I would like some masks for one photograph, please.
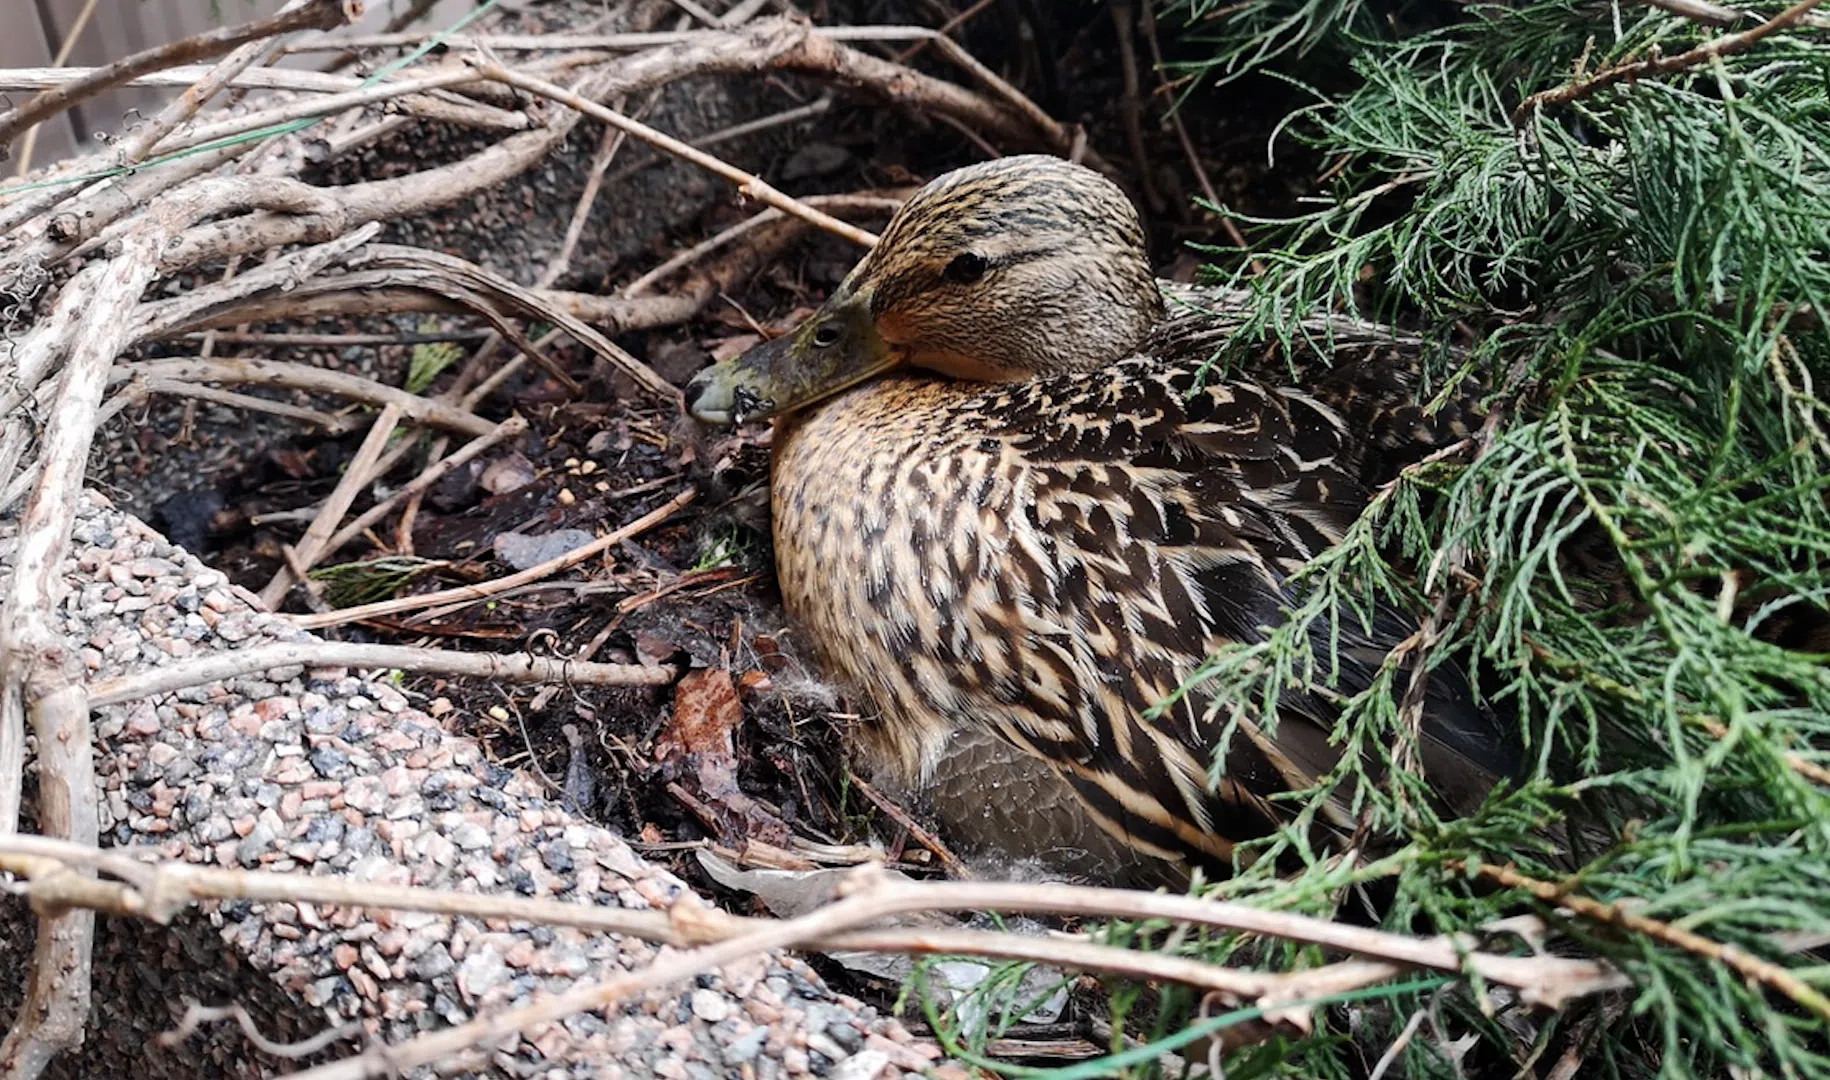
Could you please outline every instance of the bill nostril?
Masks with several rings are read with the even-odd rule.
[[[701,371],[691,379],[682,391],[682,402],[687,413],[702,423],[725,424],[732,422],[734,389],[728,382],[729,375],[719,367],[715,366]]]

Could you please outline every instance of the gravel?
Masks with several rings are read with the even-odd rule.
[[[294,668],[99,710],[94,718],[103,843],[157,846],[165,855],[201,865],[342,876],[367,881],[546,897],[628,908],[664,908],[691,891],[675,876],[642,860],[616,835],[541,797],[535,782],[486,761],[478,742],[452,733],[393,686],[343,670]],[[392,1042],[654,961],[660,948],[614,935],[421,914],[318,908],[308,904],[224,902],[187,914],[169,929],[104,919],[97,949],[94,1013],[85,1046],[58,1059],[53,1075],[195,1076],[202,1062],[213,1076],[261,1075],[297,1066],[261,1055],[230,1025],[211,1026],[172,1051],[151,1045],[191,1000],[243,1003],[269,1039],[289,1040],[348,1023],[355,1034],[318,1058],[345,1056],[370,1038]],[[793,956],[769,955],[700,977],[696,986],[660,990],[612,1012],[578,1016],[450,1066],[485,1075],[697,1078],[821,1076],[869,1080],[922,1072],[935,1051],[871,1007],[827,989],[813,970]],[[106,678],[210,651],[313,639],[100,495],[89,494],[80,513],[59,616],[92,679]],[[31,918],[21,901],[0,897],[0,961],[22,972],[30,954]],[[0,569],[11,575],[16,522],[0,522]],[[11,1016],[21,991],[16,979],[0,980],[0,1007]]]

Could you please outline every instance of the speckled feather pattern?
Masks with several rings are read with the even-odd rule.
[[[1150,269],[1136,212],[1116,186],[1085,168],[1033,155],[988,162],[934,180],[900,209],[875,248],[797,332],[702,374],[688,394],[712,416],[756,411],[745,403],[776,403],[773,502],[777,571],[789,615],[823,667],[875,706],[861,733],[873,755],[918,789],[959,745],[989,733],[1039,758],[1066,780],[1099,826],[1134,851],[1176,864],[1224,868],[1240,842],[1278,829],[1298,806],[1278,795],[1309,786],[1338,762],[1335,700],[1370,686],[1382,661],[1415,625],[1384,611],[1371,629],[1320,627],[1314,644],[1337,657],[1336,685],[1285,692],[1275,718],[1247,717],[1214,767],[1221,731],[1201,690],[1152,715],[1219,648],[1262,639],[1295,603],[1290,575],[1343,536],[1391,468],[1468,434],[1477,414],[1473,386],[1433,417],[1414,400],[1423,344],[1344,319],[1328,323],[1329,353],[1277,353],[1253,371],[1292,370],[1291,384],[1214,377],[1209,365],[1236,327],[1237,295],[1157,283]],[[1509,768],[1508,736],[1455,672],[1441,669],[1430,681],[1418,757],[1445,802],[1467,805]],[[1344,838],[1355,826],[1346,806],[1326,804],[1317,827]]]
[[[1207,785],[1208,756],[1219,735],[1198,693],[1153,722],[1144,713],[1173,693],[1205,658],[1228,642],[1256,639],[1288,604],[1283,579],[1340,535],[1365,503],[1357,479],[1337,465],[1350,441],[1341,416],[1302,392],[1247,382],[1198,383],[1198,362],[1175,363],[1141,355],[1094,377],[1070,375],[989,387],[911,375],[880,380],[835,399],[777,436],[774,505],[778,573],[789,612],[833,672],[861,689],[884,711],[865,735],[908,779],[920,778],[955,730],[983,726],[1057,764],[1106,826],[1157,857],[1226,857],[1237,839],[1263,835],[1284,816],[1267,797],[1301,782],[1317,762],[1292,758],[1285,747],[1310,743],[1309,758],[1326,751],[1320,726],[1305,741],[1288,727],[1326,717],[1286,717],[1276,742],[1236,739],[1218,791]]]

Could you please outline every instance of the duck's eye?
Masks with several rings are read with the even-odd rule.
[[[983,277],[988,267],[988,261],[983,255],[967,252],[954,257],[947,266],[943,274],[947,281],[958,284],[970,284],[978,281]]]
[[[820,325],[816,328],[813,337],[813,343],[816,347],[823,348],[829,347],[837,343],[841,335],[841,331],[837,325],[830,323]]]

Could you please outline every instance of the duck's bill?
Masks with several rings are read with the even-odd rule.
[[[707,424],[738,424],[767,419],[810,405],[896,366],[895,352],[881,337],[862,298],[834,299],[791,333],[763,343],[701,371],[686,387],[685,401],[691,416]]]

